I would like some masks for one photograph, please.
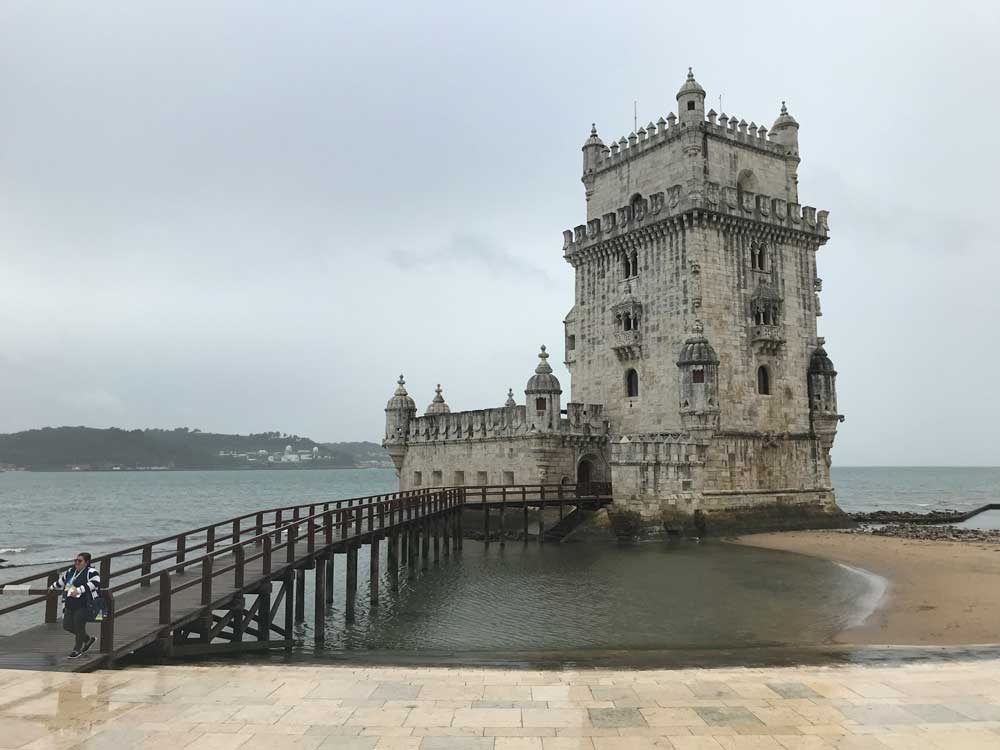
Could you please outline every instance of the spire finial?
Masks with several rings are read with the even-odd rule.
[[[696,318],[692,325],[692,332],[697,335],[704,333],[704,328],[701,320]]]
[[[404,377],[402,373],[399,375],[398,382],[397,380],[398,385],[404,385],[405,383]]]
[[[597,135],[596,124],[597,123],[592,123],[591,135]]]
[[[440,383],[438,383],[434,392],[439,396],[442,392],[442,388]]]
[[[513,407],[517,405],[514,399],[513,393],[513,389],[509,387],[507,399],[505,403],[505,407]]]
[[[688,74],[687,76],[688,80],[693,80],[694,78],[693,74],[693,70],[691,66],[689,66],[688,70]]]
[[[787,114],[787,109],[785,100],[782,100],[781,108],[780,112],[782,113],[780,114]]]
[[[542,345],[540,349],[539,358],[539,362],[536,368],[535,372],[540,374],[545,373],[551,373],[553,368],[546,362],[550,355],[547,353],[546,346]]]

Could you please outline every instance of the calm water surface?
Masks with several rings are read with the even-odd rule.
[[[343,623],[343,558],[338,558],[335,605],[328,621],[327,649],[334,654],[346,650],[450,651],[705,647],[819,643],[871,611],[879,586],[863,574],[823,560],[721,544],[661,543],[624,547],[611,544],[526,545],[511,542],[504,548],[467,541],[459,560],[443,561],[410,583],[402,576],[400,592],[391,595],[384,580],[378,607],[369,605],[367,580],[360,581],[357,618],[351,627]],[[23,568],[0,569],[0,581],[25,575],[36,564],[65,560],[79,548],[101,553],[263,507],[340,499],[394,491],[397,483],[392,470],[329,471],[42,473],[8,472],[0,474],[0,557]],[[839,503],[847,510],[971,508],[1000,500],[1000,469],[910,468],[834,468]],[[299,626],[300,651],[310,652],[312,636],[308,626]],[[0,635],[25,625],[0,617]],[[364,551],[358,569],[368,570]]]

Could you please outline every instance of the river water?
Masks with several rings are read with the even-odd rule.
[[[354,651],[446,651],[451,652],[594,649],[712,648],[820,643],[869,614],[884,583],[831,562],[777,552],[713,543],[673,542],[638,545],[509,543],[503,548],[467,540],[460,558],[442,562],[409,582],[401,575],[400,592],[392,594],[383,579],[378,607],[369,604],[367,579],[360,580],[356,622],[347,626],[343,616],[343,563],[338,557],[335,602],[328,618],[326,654]],[[50,473],[7,472],[0,474],[0,557],[21,567],[0,570],[0,582],[24,575],[38,564],[66,560],[80,548],[97,554],[263,507],[340,499],[394,491],[397,483],[391,470]],[[839,503],[847,510],[971,508],[1000,500],[1000,469],[834,468]],[[310,653],[313,634],[307,625],[299,626],[300,653]],[[0,635],[32,622],[0,616]],[[368,571],[366,552],[362,552],[359,571]]]

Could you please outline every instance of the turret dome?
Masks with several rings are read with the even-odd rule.
[[[434,397],[431,404],[426,408],[425,415],[443,414],[450,413],[450,408],[446,403],[443,397],[441,385],[437,384]]]
[[[593,123],[589,136],[585,142],[584,147],[585,148],[589,146],[597,146],[603,149],[604,145],[596,130],[596,123]]]
[[[528,380],[525,390],[526,393],[562,393],[560,384],[557,378],[553,375],[553,371],[547,360],[549,356],[544,345],[540,347],[539,362],[535,370],[535,374]]]
[[[771,129],[772,134],[776,130],[780,130],[789,127],[794,127],[797,129],[799,125],[793,116],[788,113],[785,101],[782,101],[782,104],[779,116],[775,121]]]
[[[832,362],[821,343],[814,351],[811,357],[808,372],[812,374],[837,375],[836,371]]]
[[[689,69],[686,80],[677,93],[676,98],[678,99],[689,94],[696,94],[704,97],[706,92],[696,80],[694,77],[692,69],[689,66]]]
[[[700,332],[695,335],[687,338],[682,346],[677,362],[677,366],[692,365],[718,365],[720,361],[716,352],[707,339]]]
[[[415,402],[408,394],[405,388],[405,381],[402,373],[397,380],[398,384],[393,396],[388,402],[386,407],[386,411],[394,410],[411,411],[416,411]]]

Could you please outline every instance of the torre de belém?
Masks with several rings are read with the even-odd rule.
[[[752,528],[794,528],[842,525],[846,518],[836,505],[830,477],[830,454],[839,422],[835,386],[836,372],[817,333],[820,284],[815,255],[828,239],[828,212],[801,205],[798,193],[798,123],[783,107],[770,129],[705,109],[705,92],[690,72],[676,96],[678,111],[606,146],[593,128],[582,149],[587,222],[564,232],[563,254],[575,272],[575,300],[565,319],[565,363],[573,378],[568,404],[543,348],[520,405],[510,392],[505,406],[452,413],[439,390],[421,417],[401,378],[386,408],[385,444],[399,472],[401,490],[438,486],[611,482],[614,501],[608,513],[637,519],[646,528],[690,527],[709,534]]]

